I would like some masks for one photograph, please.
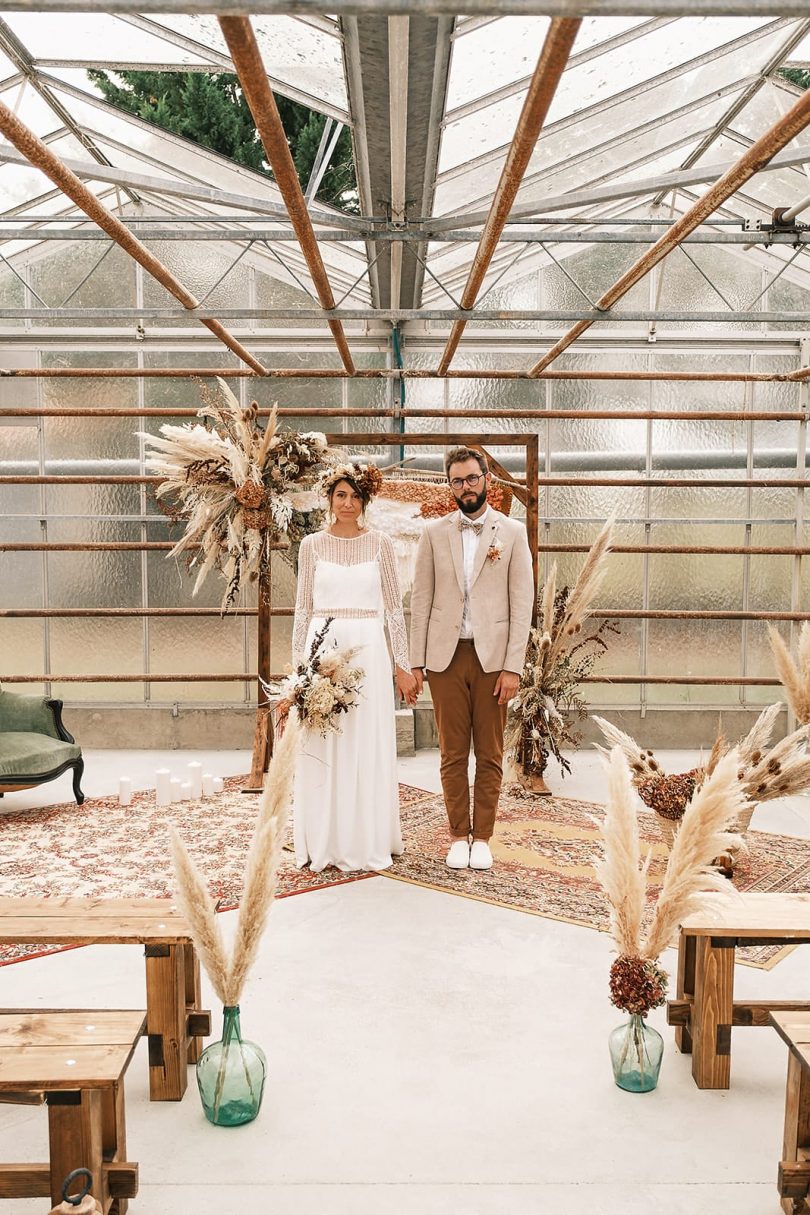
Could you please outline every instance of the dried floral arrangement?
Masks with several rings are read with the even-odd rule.
[[[293,782],[299,732],[298,722],[290,722],[275,750],[269,766],[246,862],[244,886],[239,908],[235,939],[230,955],[225,946],[217,910],[206,883],[176,831],[171,831],[171,851],[176,876],[178,906],[189,923],[193,941],[216,994],[226,1008],[238,1006],[250,970],[255,960],[275,892],[277,871],[284,842]]]
[[[312,486],[328,455],[324,434],[278,431],[275,407],[264,428],[259,423],[256,401],[244,410],[225,382],[218,378],[220,397],[203,392],[204,404],[198,413],[204,422],[160,426],[161,437],[139,431],[147,446],[146,468],[164,478],[156,490],[156,499],[168,501],[168,514],[185,522],[185,532],[168,556],[187,555],[190,569],[198,569],[192,594],[196,594],[212,569],[217,569],[225,580],[222,611],[235,607],[244,583],[255,581],[268,569],[270,545],[292,544],[320,526],[323,516],[296,511],[291,492]]]
[[[279,684],[272,687],[263,685],[266,693],[281,698],[285,714],[294,707],[301,725],[324,736],[331,732],[340,733],[339,718],[358,703],[364,671],[351,665],[358,648],[322,650],[333,618],[329,617],[313,639],[306,661],[299,664],[295,671]]]
[[[668,980],[657,959],[671,943],[682,920],[694,910],[696,897],[705,892],[729,893],[728,882],[712,865],[713,857],[740,844],[731,830],[743,807],[746,795],[737,775],[741,757],[735,748],[720,757],[689,805],[671,851],[663,882],[647,928],[646,883],[649,855],[642,861],[637,814],[627,759],[621,746],[613,747],[608,761],[608,795],[604,819],[599,825],[605,851],[594,867],[610,908],[610,931],[618,952],[610,971],[610,1002],[633,1015],[642,1017],[665,1002]]]
[[[613,525],[612,517],[606,523],[589,551],[573,589],[556,587],[556,563],[552,566],[538,602],[540,624],[531,630],[519,688],[510,710],[506,734],[506,751],[525,777],[541,777],[551,753],[564,773],[572,767],[562,752],[563,747],[577,748],[582,736],[574,729],[574,722],[587,717],[588,708],[579,690],[582,679],[591,673],[596,663],[608,648],[607,634],[619,632],[614,622],[604,621],[587,633],[583,633],[593,599],[605,575]]]
[[[807,750],[809,729],[804,725],[770,748],[769,741],[782,704],[776,703],[763,710],[751,730],[737,745],[733,752],[737,757],[737,779],[744,798],[737,826],[740,835],[747,830],[755,807],[760,802],[801,792],[810,787],[810,755]],[[651,750],[644,750],[628,735],[602,718],[594,716],[608,744],[621,750],[630,767],[633,782],[642,800],[655,811],[666,842],[672,847],[677,828],[683,819],[690,802],[730,749],[722,734],[715,742],[705,765],[682,774],[666,774]],[[733,869],[732,853],[723,858],[727,870]]]
[[[785,690],[789,705],[799,725],[807,725],[810,721],[810,621],[804,621],[799,636],[796,662],[792,658],[788,648],[778,631],[773,626],[767,625],[771,648],[778,676]]]

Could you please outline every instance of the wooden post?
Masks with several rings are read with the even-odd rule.
[[[151,1100],[181,1100],[187,1086],[187,1064],[188,1060],[186,990],[185,946],[181,944],[171,945],[146,945],[147,1030],[149,1054],[150,1094]]]
[[[185,985],[186,1014],[200,1011],[202,1003],[200,965],[198,956],[193,944],[189,942],[183,946]],[[188,1041],[187,1060],[189,1064],[196,1064],[203,1050],[203,1040],[201,1036],[190,1034]]]
[[[539,437],[537,433],[527,436],[526,449],[526,480],[527,484],[526,517],[526,524],[531,555],[534,584],[534,600],[532,620],[534,626],[537,622],[537,598],[539,587]]]
[[[103,1133],[103,1106],[101,1089],[87,1088],[77,1091],[48,1091],[50,1184],[51,1200],[54,1206],[61,1204],[63,1183],[68,1174],[78,1168],[87,1168],[92,1176],[92,1194],[106,1212],[109,1208],[110,1200],[104,1164]]]
[[[696,937],[695,960],[695,988],[691,1022],[692,1050],[692,1075],[699,1089],[728,1089],[730,1082],[730,1043],[733,1014],[733,984],[735,951],[734,944],[715,946],[709,936]]]
[[[696,937],[681,929],[678,953],[677,986],[677,1000],[689,1000],[691,1007],[689,1025],[678,1025],[675,1030],[675,1043],[680,1052],[684,1054],[692,1054],[691,1016],[694,1011],[695,979],[695,953]]]
[[[260,681],[258,685],[258,699],[251,769],[248,785],[241,791],[248,793],[262,793],[264,777],[273,751],[273,729],[271,713],[266,694]],[[271,673],[271,656],[272,551],[268,550],[266,563],[262,565],[258,581],[257,650],[258,673],[261,681],[269,681]]]

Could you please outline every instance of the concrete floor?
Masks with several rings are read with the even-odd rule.
[[[606,935],[377,877],[279,901],[242,1003],[243,1031],[267,1050],[269,1073],[262,1112],[256,1123],[231,1131],[207,1125],[192,1087],[181,1105],[148,1103],[145,1042],[127,1072],[128,1156],[140,1163],[141,1193],[130,1205],[133,1215],[431,1215],[629,1215],[780,1214],[775,1184],[781,1145],[786,1049],[771,1030],[738,1030],[734,1033],[732,1087],[728,1092],[699,1092],[692,1083],[688,1059],[678,1055],[661,1009],[651,1017],[666,1039],[660,1088],[648,1096],[624,1094],[613,1084],[605,1039],[622,1017],[608,1002],[605,989],[612,948]],[[92,947],[0,969],[2,1006],[144,1006],[142,961],[134,948]],[[146,786],[156,766],[183,767],[193,753],[89,752],[87,793],[110,792],[124,773]],[[735,987],[741,998],[808,998],[808,956],[799,948],[770,973],[739,966]],[[21,1161],[47,1158],[46,1115],[42,1109],[0,1105],[0,1159]],[[810,800],[797,799],[758,810],[754,826],[810,837]],[[560,792],[600,801],[603,778],[594,752],[577,756],[573,778],[549,780]],[[436,752],[422,752],[399,763],[402,780],[431,789],[439,787]],[[7,810],[69,798],[68,781],[4,799]],[[206,759],[222,775],[246,771],[246,753],[222,752]],[[46,1200],[6,1202],[9,1215],[45,1215]],[[659,755],[667,768],[692,766],[695,755],[671,752]]]

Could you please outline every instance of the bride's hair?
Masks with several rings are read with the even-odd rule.
[[[318,484],[319,491],[329,500],[330,508],[335,488],[342,481],[346,482],[360,495],[364,510],[380,490],[383,480],[381,472],[375,465],[356,462],[349,462],[332,466],[321,475]]]

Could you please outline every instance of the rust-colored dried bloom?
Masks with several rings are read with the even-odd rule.
[[[663,817],[673,821],[680,821],[695,790],[698,773],[697,768],[682,774],[660,775],[650,777],[638,785],[638,792],[643,802]]]
[[[611,1004],[631,1014],[645,1016],[653,1009],[663,1005],[666,999],[668,977],[656,960],[643,960],[638,957],[624,955],[615,959],[610,968],[609,986]]]

